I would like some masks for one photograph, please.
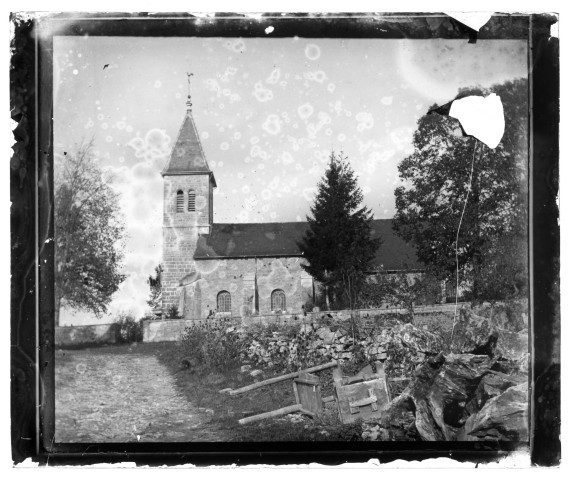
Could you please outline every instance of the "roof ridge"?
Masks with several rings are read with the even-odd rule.
[[[305,224],[310,222],[306,221],[296,221],[274,222],[214,222],[213,225],[270,225],[293,224]],[[393,218],[378,219],[374,218],[370,221],[384,221],[389,222],[387,221],[393,222]]]

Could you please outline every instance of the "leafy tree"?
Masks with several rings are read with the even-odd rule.
[[[147,282],[150,289],[149,298],[146,303],[154,310],[162,306],[162,287],[161,278],[163,270],[163,266],[164,265],[160,264],[155,267],[155,276],[151,275],[148,278]]]
[[[85,310],[99,315],[106,312],[112,296],[126,276],[121,273],[124,246],[122,243],[125,231],[120,215],[118,200],[118,196],[103,178],[103,174],[92,155],[92,142],[80,144],[74,153],[64,152],[63,158],[59,158],[55,171],[55,269],[56,325],[59,324],[60,307],[65,306],[75,310]]]
[[[455,281],[456,265],[456,237],[473,166],[471,191],[466,205],[458,241],[458,252],[460,283],[472,283],[472,295],[478,300],[501,300],[520,293],[526,283],[527,202],[527,80],[516,80],[484,90],[477,88],[460,91],[458,98],[470,95],[487,95],[493,91],[500,96],[504,106],[506,125],[504,136],[496,149],[491,149],[474,138],[462,135],[459,120],[437,114],[427,114],[420,118],[413,138],[414,152],[400,163],[398,170],[404,184],[395,190],[397,213],[395,217],[395,228],[405,240],[415,242],[419,259],[434,270],[441,277]]]
[[[329,309],[331,297],[335,302],[352,307],[355,302],[358,286],[362,284],[366,272],[371,270],[371,263],[381,242],[371,238],[371,211],[362,205],[363,195],[346,157],[332,152],[327,170],[318,185],[318,191],[311,209],[311,215],[307,216],[309,227],[304,237],[298,245],[308,262],[303,268],[325,287],[325,297]]]

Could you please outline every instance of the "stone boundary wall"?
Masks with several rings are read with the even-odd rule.
[[[76,326],[63,326],[55,327],[55,347],[84,346],[93,345],[112,344],[117,343],[119,334],[119,325],[115,324],[102,324],[98,325]]]
[[[187,326],[199,324],[217,324],[221,323],[229,325],[240,324],[246,326],[256,324],[262,324],[266,325],[273,324],[277,325],[316,322],[327,317],[331,319],[340,321],[347,320],[351,314],[351,310],[325,311],[307,313],[305,317],[301,314],[263,315],[247,317],[233,317],[206,319],[171,319],[143,320],[143,342],[157,342],[178,341]],[[455,304],[438,304],[418,307],[414,310],[415,314],[415,322],[417,326],[429,325],[435,320],[449,319],[450,329],[455,309]],[[407,309],[386,308],[384,309],[369,309],[355,310],[354,313],[358,313],[362,319],[378,315],[395,314],[407,314]],[[458,304],[458,311],[461,306],[468,304]]]

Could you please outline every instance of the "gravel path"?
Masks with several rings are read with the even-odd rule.
[[[56,359],[56,442],[139,442],[214,441],[219,440],[214,433],[208,434],[209,429],[201,428],[209,419],[208,413],[192,406],[181,393],[177,391],[174,379],[165,367],[153,356],[134,353],[93,352],[89,350],[58,352]]]

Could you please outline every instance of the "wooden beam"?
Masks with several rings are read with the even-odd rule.
[[[271,418],[301,411],[303,408],[301,404],[296,404],[290,406],[284,407],[279,409],[248,417],[239,420],[239,424],[244,425],[253,422],[257,421]]]
[[[295,378],[299,376],[299,374],[304,372],[309,373],[315,372],[331,368],[337,367],[338,364],[337,361],[333,361],[326,364],[320,365],[296,372],[291,373],[275,377],[233,390],[227,391],[220,391],[220,393],[227,393],[232,396],[247,392],[264,386]]]

